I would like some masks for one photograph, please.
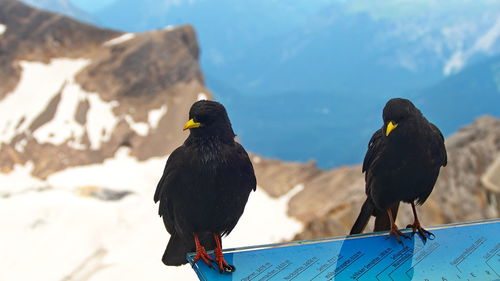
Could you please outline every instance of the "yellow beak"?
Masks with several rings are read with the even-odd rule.
[[[201,126],[201,123],[198,123],[196,122],[192,119],[191,119],[184,125],[183,130],[185,130],[195,128],[197,128]]]
[[[398,126],[397,122],[396,124],[392,123],[392,122],[391,120],[387,126],[386,132],[386,136],[387,136]]]

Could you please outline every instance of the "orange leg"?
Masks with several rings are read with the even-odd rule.
[[[428,237],[434,237],[434,234],[424,229],[419,222],[416,210],[415,204],[412,202],[411,204],[413,212],[414,218],[414,223],[407,226],[407,228],[412,228],[414,234],[418,231],[424,242],[428,239],[427,238],[426,234],[430,236]]]
[[[388,236],[388,238],[389,238],[394,235],[394,236],[399,243],[403,243],[402,242],[399,236],[402,236],[406,238],[410,238],[408,236],[400,231],[396,225],[393,219],[392,213],[390,208],[389,208],[385,211],[387,211],[390,221],[391,225],[391,230]]]
[[[205,249],[200,243],[197,234],[194,234],[194,237],[196,249],[196,255],[194,259],[193,258],[193,263],[195,263],[201,258],[210,268],[214,268],[213,267],[210,261],[214,261],[208,254]]]
[[[229,265],[225,260],[222,251],[221,239],[219,234],[214,233],[213,235],[216,243],[215,254],[216,260],[218,264],[220,273],[225,273],[223,272],[231,273],[235,271],[235,267],[233,265]]]

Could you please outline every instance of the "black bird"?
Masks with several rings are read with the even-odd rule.
[[[418,219],[415,204],[422,205],[431,193],[440,171],[441,166],[447,166],[447,156],[443,136],[437,127],[428,121],[409,99],[395,98],[388,101],[383,110],[383,126],[373,134],[368,146],[368,150],[365,156],[362,170],[365,174],[367,199],[362,206],[361,211],[351,230],[350,234],[362,233],[372,215],[376,217],[374,231],[390,230],[389,237],[393,235],[401,243],[399,235],[408,238],[404,233],[400,232],[394,221],[401,201],[411,204],[414,216],[414,223],[406,227],[413,229],[413,233],[418,232],[426,241],[426,234],[431,235],[433,234],[422,228]]]
[[[201,258],[210,267],[213,260],[205,249],[214,250],[215,260],[221,272],[233,272],[236,268],[225,261],[222,253],[221,236],[228,235],[236,225],[243,212],[251,191],[256,189],[256,179],[253,168],[247,153],[241,145],[234,140],[235,136],[225,108],[218,102],[202,100],[194,103],[189,111],[189,121],[184,125],[184,130],[190,129],[190,133],[184,144],[174,150],[168,159],[162,176],[157,186],[154,198],[155,203],[159,201],[159,215],[163,217],[164,224],[171,236],[162,259],[163,263],[167,265],[179,265],[187,263],[185,257],[186,253],[196,251],[195,262]]]

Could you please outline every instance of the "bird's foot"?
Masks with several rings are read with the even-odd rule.
[[[235,267],[232,265],[230,265],[225,261],[222,250],[222,245],[220,236],[218,233],[214,233],[214,239],[216,243],[216,247],[214,251],[215,253],[215,258],[218,264],[220,274],[221,273],[231,273],[235,271]]]
[[[193,260],[193,264],[197,262],[200,258],[211,268],[213,268],[213,264],[212,266],[211,262],[215,261],[209,256],[204,247],[200,246],[202,247],[197,247],[196,251],[196,255]]]
[[[228,264],[225,260],[222,252],[220,249],[216,248],[215,250],[215,254],[216,258],[215,259],[218,264],[220,274],[221,273],[230,273],[234,272],[236,268],[232,265]]]
[[[405,238],[409,239],[410,237],[404,233],[401,232],[395,224],[394,223],[391,227],[391,230],[387,238],[388,239],[392,236],[394,236],[398,242],[398,243],[402,244],[400,237],[401,236]]]
[[[434,234],[426,230],[421,226],[419,221],[418,220],[411,224],[407,225],[407,228],[411,228],[412,230],[412,234],[415,234],[417,231],[424,242],[425,243],[427,239],[427,235],[430,237],[428,238],[432,240],[435,236]]]

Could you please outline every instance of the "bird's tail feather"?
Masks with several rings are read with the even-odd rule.
[[[374,232],[390,230],[391,228],[391,224],[386,210],[376,210],[375,212],[376,220],[375,218]],[[397,215],[399,207],[399,202],[396,203],[390,207],[393,219],[396,220]]]
[[[177,234],[173,234],[170,238],[162,259],[162,262],[166,265],[174,265],[176,266],[185,264],[188,262],[185,257],[186,253],[190,252],[190,249],[184,242]]]
[[[186,254],[191,252],[195,252],[196,248],[192,236],[187,241],[183,239],[177,234],[173,234],[170,238],[162,259],[162,262],[166,265],[171,265],[175,266],[182,265],[188,263],[186,259]],[[215,241],[212,234],[208,233],[204,233],[199,235],[199,239],[202,246],[208,251],[212,250],[216,247]]]
[[[362,233],[368,222],[370,218],[374,213],[375,209],[374,205],[368,197],[363,204],[361,208],[360,214],[358,216],[350,232],[350,234],[357,234]]]

